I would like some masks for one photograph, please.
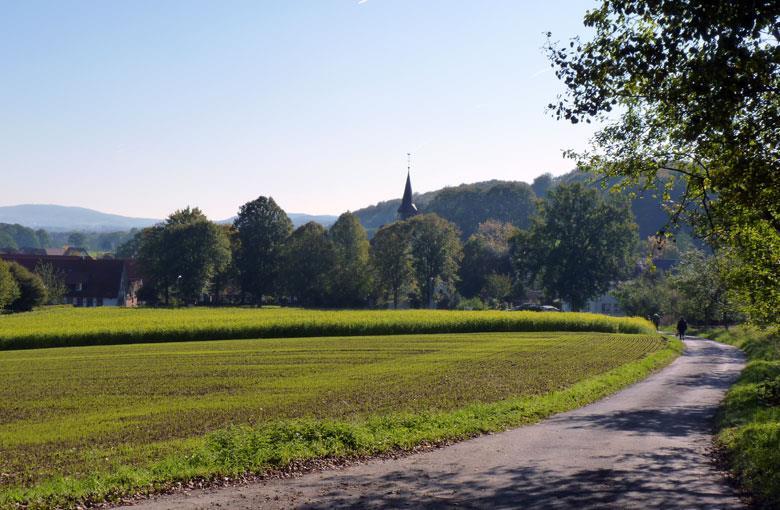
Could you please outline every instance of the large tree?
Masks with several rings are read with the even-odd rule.
[[[330,291],[329,304],[342,307],[363,306],[367,303],[371,288],[371,273],[369,263],[369,244],[366,231],[354,214],[347,212],[340,216],[328,232],[328,237],[332,244],[335,259],[330,278]]]
[[[236,263],[236,255],[240,250],[240,241],[237,230],[232,224],[220,224],[219,227],[227,242],[231,255],[228,263],[216,268],[212,281],[211,287],[214,303],[218,305],[222,304],[224,291],[231,290],[234,292],[240,287],[239,278],[239,272]]]
[[[230,262],[229,242],[221,228],[209,220],[199,209],[186,207],[171,214],[163,224],[145,229],[141,234],[138,252],[139,265],[144,278],[144,285],[163,294],[165,303],[169,304],[172,290],[184,304],[194,304],[205,291],[213,276],[224,269]]]
[[[173,255],[168,261],[167,270],[176,277],[176,290],[183,303],[195,303],[206,290],[214,274],[222,271],[230,262],[231,255],[228,238],[220,227],[207,219],[205,215],[197,208],[188,208],[177,211],[170,215],[165,224],[162,241],[166,244],[165,252]]]
[[[574,155],[581,167],[622,179],[621,185],[653,185],[659,176],[670,182],[682,179],[687,190],[678,201],[669,204],[675,219],[688,218],[717,249],[723,249],[731,258],[732,280],[742,290],[753,318],[766,323],[780,320],[780,132],[777,128],[780,120],[780,2],[703,2],[699,0],[607,0],[586,14],[585,23],[594,33],[588,40],[573,39],[568,45],[549,44],[549,55],[558,75],[568,89],[551,108],[560,117],[574,122],[598,120],[606,124],[594,137],[592,150]]]
[[[414,290],[414,286],[410,239],[410,230],[408,222],[395,222],[379,228],[371,242],[370,258],[375,277],[375,284],[378,294],[392,303],[393,308],[398,308],[403,293]]]
[[[460,293],[467,298],[475,297],[482,292],[490,275],[511,275],[511,267],[509,249],[509,239],[517,232],[516,228],[507,223],[491,220],[479,225],[477,231],[469,237],[463,248],[463,258],[459,272],[460,280],[458,286]],[[497,281],[494,277],[492,284]]]
[[[137,245],[133,247],[137,258],[139,271],[142,276],[143,284],[139,297],[144,301],[151,304],[157,303],[161,293],[166,306],[170,304],[170,292],[176,276],[170,273],[167,268],[175,254],[165,252],[170,247],[163,242],[164,225],[160,224],[151,227],[145,228],[136,235]]]
[[[658,270],[645,270],[634,278],[619,283],[611,293],[617,300],[622,311],[629,316],[651,317],[656,314],[662,316],[667,314],[666,321],[671,323],[672,317],[667,312],[674,312],[670,306],[673,300],[665,274]]]
[[[406,221],[409,225],[411,264],[413,268],[413,273],[418,291],[417,300],[422,307],[429,307],[433,305],[437,289],[449,295],[453,292],[458,279],[457,274],[462,255],[462,246],[460,240],[460,233],[454,224],[434,214],[429,213],[413,217]]]
[[[286,213],[278,206],[272,198],[262,196],[241,206],[234,225],[238,232],[240,246],[237,255],[237,266],[239,270],[243,300],[249,293],[257,304],[262,304],[262,297],[273,290],[279,269],[279,257],[285,241],[292,231],[293,225]]]
[[[632,254],[637,241],[636,226],[627,202],[603,197],[598,191],[578,184],[560,185],[549,191],[548,196],[541,206],[540,213],[530,231],[521,233],[513,238],[515,265],[521,278],[527,276],[536,281],[551,299],[560,299],[570,304],[576,310],[581,309],[589,299],[607,291],[611,285],[625,276],[632,266]]]
[[[296,229],[286,241],[281,253],[280,285],[284,291],[295,303],[305,306],[329,306],[328,298],[330,294],[330,277],[335,261],[335,255],[333,245],[327,236],[325,228],[315,222],[309,222]]]
[[[735,319],[734,305],[726,280],[726,271],[727,263],[724,257],[720,255],[708,256],[700,250],[692,250],[683,255],[673,274],[668,279],[670,289],[677,294],[674,309],[675,314],[684,316],[689,322],[705,325],[720,323],[728,324]]]

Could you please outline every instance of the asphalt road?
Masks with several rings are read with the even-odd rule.
[[[743,367],[743,357],[737,349],[707,340],[688,339],[686,353],[657,374],[606,399],[574,411],[557,415],[536,425],[484,436],[448,447],[398,459],[372,461],[338,470],[307,474],[295,479],[271,480],[250,485],[164,496],[129,507],[138,510],[182,509],[373,508],[599,508],[696,508],[719,509],[744,507],[711,463],[707,450],[711,447],[713,418],[723,395]]]

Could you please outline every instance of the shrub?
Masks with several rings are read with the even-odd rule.
[[[41,278],[17,263],[13,262],[8,264],[10,272],[19,288],[19,295],[15,300],[10,303],[9,308],[13,311],[29,311],[38,306],[45,304],[47,298],[47,294],[45,286]]]
[[[7,263],[1,260],[0,261],[0,310],[1,310],[17,299],[20,295],[19,287],[15,280]]]
[[[459,310],[485,310],[486,306],[484,302],[478,297],[474,297],[472,298],[463,299],[458,303],[457,308]]]

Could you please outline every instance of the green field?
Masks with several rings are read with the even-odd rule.
[[[248,308],[134,309],[117,308],[83,309],[68,307],[54,307],[28,313],[0,316],[0,350],[47,347],[225,339],[343,336],[439,333],[551,331],[591,331],[625,333],[653,333],[652,325],[642,318],[616,318],[595,314],[486,311],[402,310],[325,311],[281,308],[252,309]]]
[[[320,456],[370,454],[450,438],[459,438],[529,422],[592,401],[644,376],[676,355],[658,335],[602,333],[532,333],[441,334],[211,341],[0,351],[0,508],[25,501],[33,507],[68,506],[77,501],[110,499],[135,490],[156,490],[177,480],[262,470],[294,460]]]

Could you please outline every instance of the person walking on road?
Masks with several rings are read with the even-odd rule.
[[[652,315],[651,320],[654,325],[656,330],[658,330],[660,325],[661,318],[659,314],[657,313],[656,313]]]
[[[684,340],[685,336],[685,333],[687,329],[687,323],[684,318],[681,317],[678,322],[677,325],[677,330],[678,336],[680,340]]]

